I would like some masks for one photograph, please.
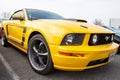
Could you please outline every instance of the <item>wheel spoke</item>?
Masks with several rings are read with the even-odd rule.
[[[37,62],[37,58],[39,57],[36,56],[33,58],[35,62]]]
[[[45,65],[42,59],[43,58],[39,56],[35,56],[34,59],[35,62],[39,65],[44,66]]]
[[[34,45],[33,48],[34,52],[38,54],[38,51]]]
[[[41,56],[47,56],[48,54],[48,52],[42,53],[38,52],[38,48],[37,50],[35,46],[33,48],[34,52]]]
[[[38,55],[43,56],[47,56],[48,54],[48,52],[44,53],[38,53]]]
[[[42,57],[38,56],[38,57],[40,64],[40,65],[44,66],[45,65],[42,59]]]
[[[44,44],[43,42],[40,42],[39,47],[40,50]]]

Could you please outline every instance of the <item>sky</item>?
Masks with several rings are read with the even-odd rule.
[[[36,9],[45,10],[57,13],[61,15],[66,18],[67,18],[84,19],[88,21],[89,23],[93,23],[95,19],[101,20],[105,25],[109,25],[109,19],[114,18],[120,18],[120,0],[0,0],[0,15],[3,12],[10,12],[11,14],[15,11],[23,8],[31,8]]]

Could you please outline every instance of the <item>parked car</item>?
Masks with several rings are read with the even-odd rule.
[[[1,41],[3,46],[8,46],[8,42],[9,43],[13,45],[27,54],[28,54],[28,59],[31,66],[35,71],[41,74],[46,74],[50,72],[55,68],[56,69],[74,71],[78,71],[82,70],[96,67],[104,65],[112,61],[113,60],[116,53],[119,45],[113,42],[113,40],[114,32],[108,30],[101,27],[96,27],[96,25],[91,25],[87,23],[85,22],[87,21],[75,20],[68,20],[55,13],[50,12],[41,10],[31,9],[21,9],[23,10],[19,10],[14,13],[13,14],[9,20],[2,23],[2,41]]]
[[[0,25],[0,39],[2,34],[1,24]]]
[[[2,27],[2,22],[6,19],[0,19],[0,37],[1,39],[2,31],[2,29],[1,31]]]
[[[114,37],[114,42],[118,43],[120,45],[120,30],[116,29],[115,27],[103,26],[103,27],[108,29],[116,33]],[[120,46],[119,47],[118,52],[116,53],[120,54]]]

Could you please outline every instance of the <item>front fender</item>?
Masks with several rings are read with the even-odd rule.
[[[58,28],[48,28],[50,29],[44,28],[33,27],[29,29],[27,29],[28,31],[27,30],[27,35],[24,37],[26,37],[25,41],[26,49],[28,46],[28,44],[30,36],[32,33],[36,32],[42,35],[46,40],[48,44],[52,44],[59,45],[66,34],[71,33],[71,31],[65,30],[67,29],[61,30]]]

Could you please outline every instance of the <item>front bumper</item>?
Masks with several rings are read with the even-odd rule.
[[[48,45],[50,46],[50,50],[54,66],[57,69],[63,70],[74,71],[78,71],[82,70],[96,67],[104,65],[113,60],[108,61],[109,57],[110,54],[114,52],[115,53],[117,52],[118,46],[116,43],[112,43],[112,44],[101,45],[97,46],[83,46],[85,45],[77,46],[64,46],[52,45]],[[59,52],[72,53],[77,54],[81,54],[85,56],[67,56],[59,54]],[[89,65],[90,63],[95,62],[96,60],[96,63],[94,63],[91,65]],[[102,62],[97,62],[97,61],[101,61]]]

